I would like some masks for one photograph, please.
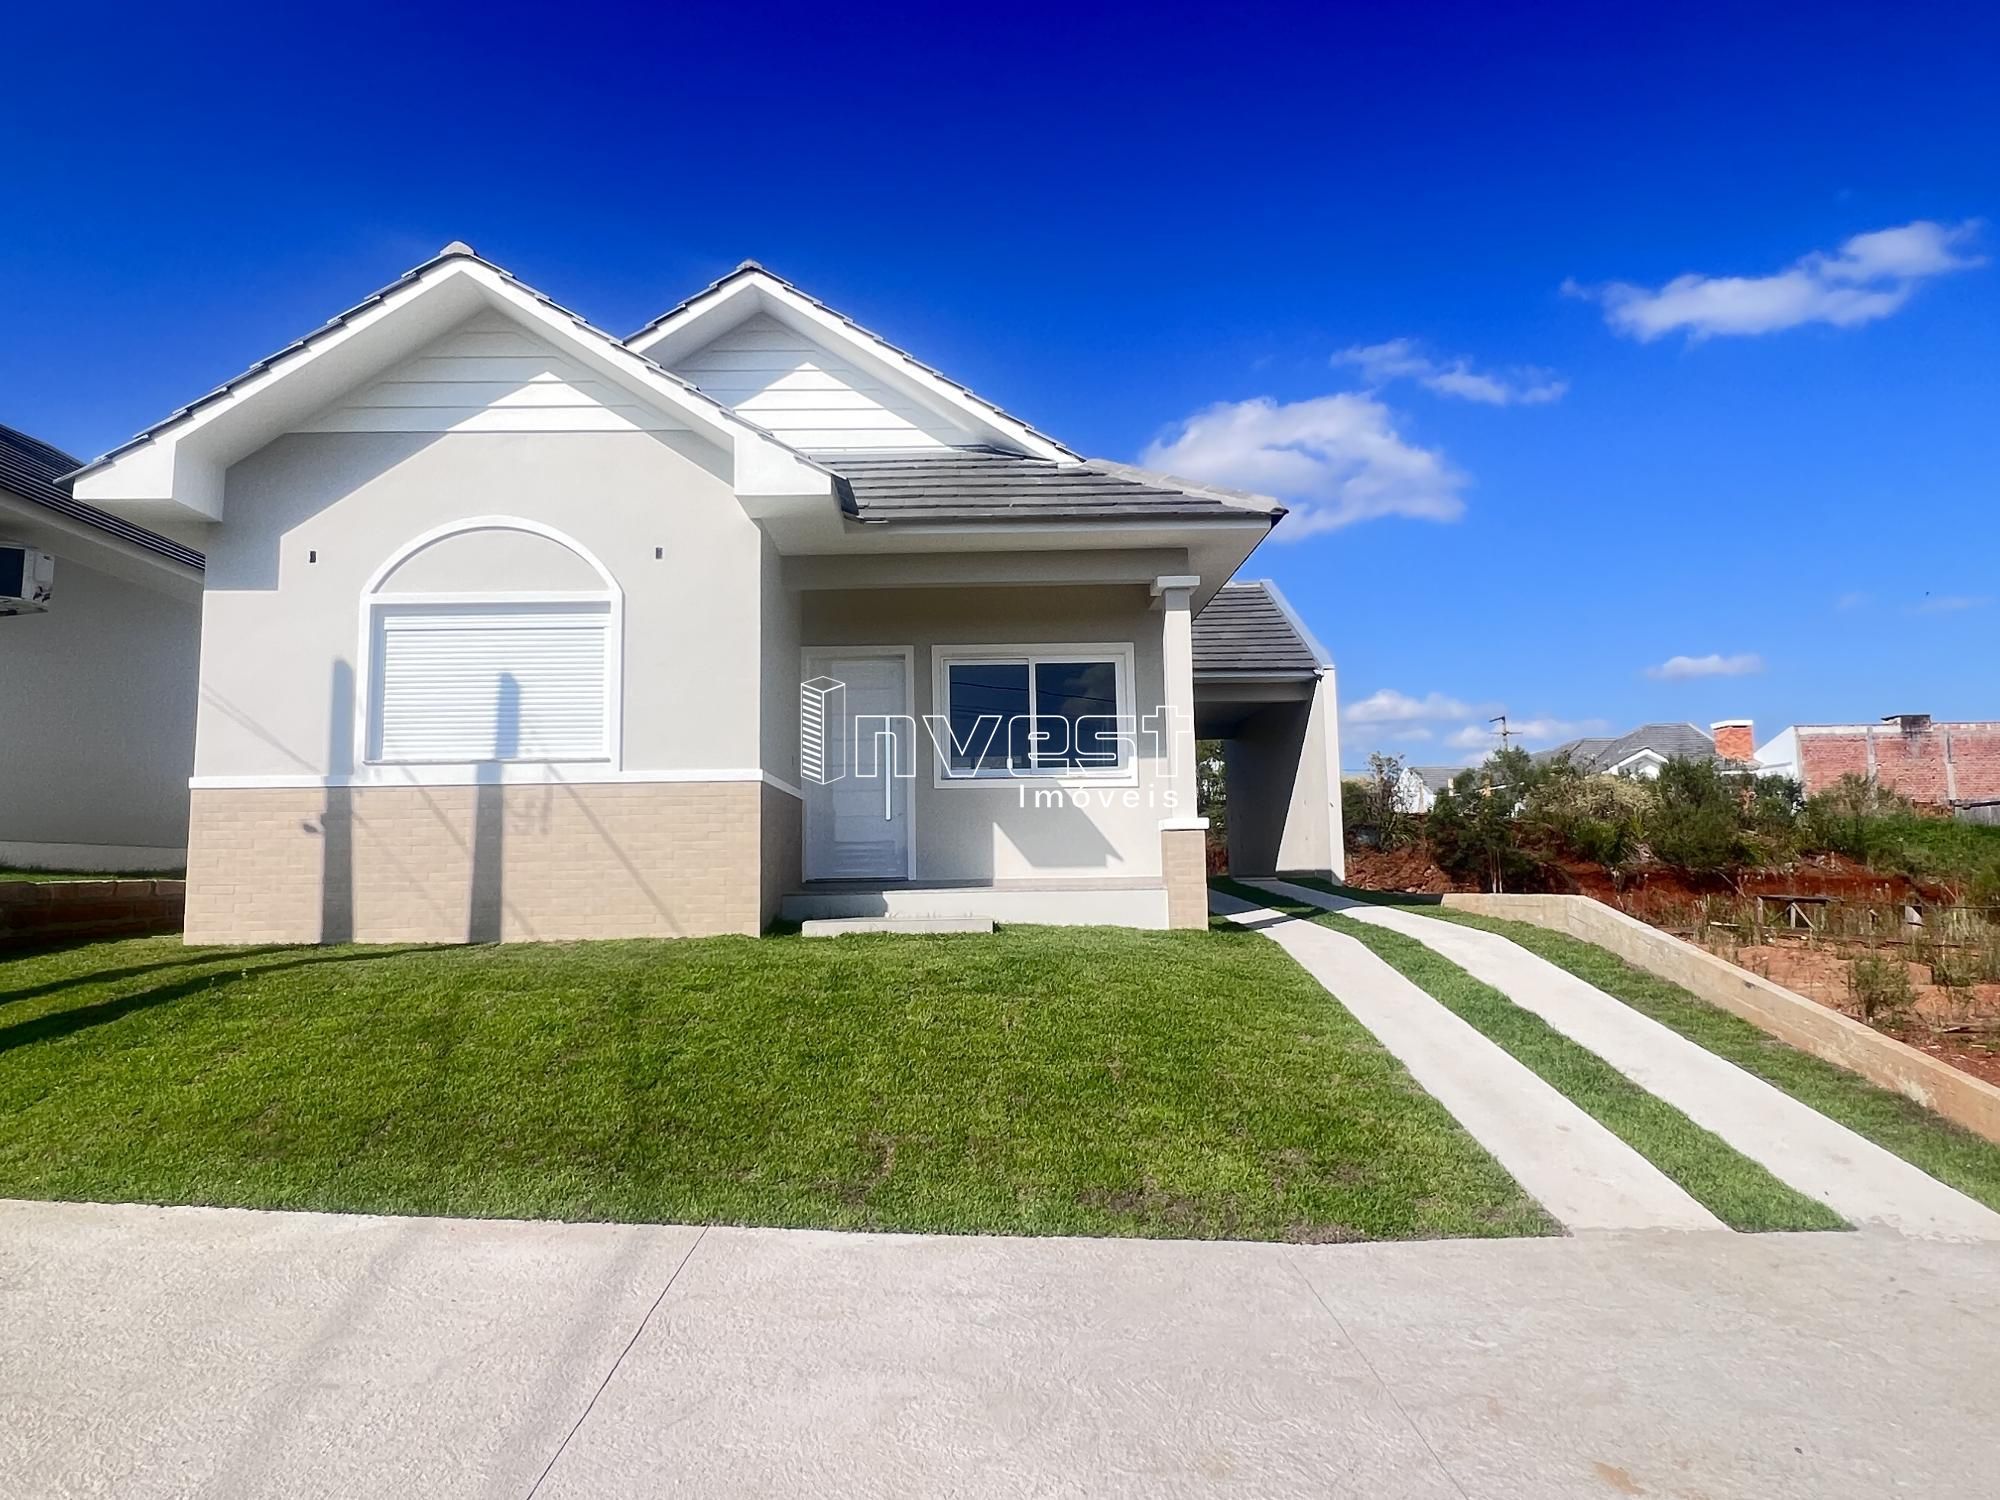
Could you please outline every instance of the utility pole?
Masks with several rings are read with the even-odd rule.
[[[1508,748],[1510,733],[1507,722],[1507,717],[1504,713],[1489,719],[1489,723],[1499,725],[1497,732],[1501,740],[1503,752]]]

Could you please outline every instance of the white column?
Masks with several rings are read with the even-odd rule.
[[[1207,823],[1198,816],[1195,748],[1191,606],[1192,593],[1201,581],[1196,575],[1166,575],[1155,578],[1150,591],[1163,615],[1162,652],[1166,722],[1169,732],[1166,786],[1176,795],[1173,808],[1163,810],[1162,827],[1205,828]]]

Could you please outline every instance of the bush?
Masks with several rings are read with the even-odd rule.
[[[1906,964],[1899,955],[1871,951],[1850,964],[1848,979],[1849,990],[1861,1019],[1872,1025],[1900,1026],[1906,1022],[1916,1001]]]
[[[1461,772],[1452,783],[1449,794],[1439,797],[1427,818],[1427,829],[1435,862],[1449,874],[1479,883],[1482,889],[1499,892],[1532,881],[1539,871],[1540,864],[1522,845],[1514,813],[1533,790],[1536,769],[1526,751],[1510,749],[1492,755],[1482,767]]]
[[[1740,773],[1726,772],[1717,761],[1674,758],[1665,763],[1649,788],[1650,798],[1640,826],[1655,858],[1690,874],[1715,874],[1733,869],[1745,861],[1746,851],[1743,838],[1744,796]]]
[[[1524,802],[1522,818],[1532,836],[1554,850],[1613,868],[1625,865],[1636,853],[1640,843],[1642,815],[1649,798],[1642,783],[1626,776],[1606,776],[1584,772],[1564,757],[1539,767]]]

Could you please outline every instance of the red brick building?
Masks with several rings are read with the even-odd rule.
[[[1786,729],[1755,751],[1761,773],[1791,775],[1801,781],[1808,794],[1821,791],[1848,774],[1866,776],[1916,802],[1941,806],[2000,800],[2000,721],[1934,722],[1928,714],[1891,715],[1874,724],[1798,725]]]

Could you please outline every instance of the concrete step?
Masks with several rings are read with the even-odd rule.
[[[990,918],[966,916],[945,917],[871,917],[816,919],[803,921],[800,934],[807,937],[830,937],[860,933],[991,933],[995,926]]]

